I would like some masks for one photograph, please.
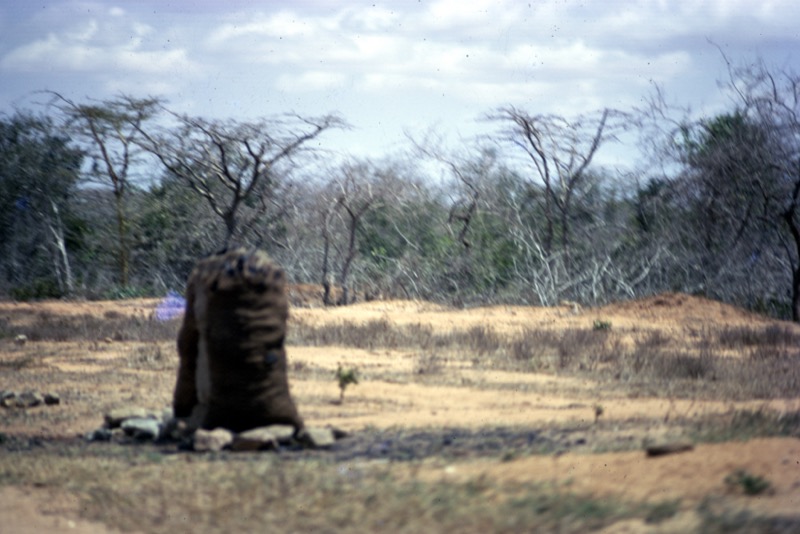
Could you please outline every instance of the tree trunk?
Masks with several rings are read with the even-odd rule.
[[[329,272],[330,250],[330,235],[328,225],[329,223],[327,215],[323,223],[323,248],[322,271],[323,299],[323,303],[326,307],[332,304],[331,297],[331,277]]]
[[[56,254],[56,262],[58,277],[59,288],[62,293],[69,295],[74,291],[74,286],[69,259],[66,249],[63,228],[58,209],[55,203],[51,202],[54,219],[53,223],[48,225],[54,241],[53,243]]]
[[[226,249],[227,248],[231,247],[233,238],[236,231],[237,223],[235,208],[230,208],[232,209],[224,213],[223,218],[222,216],[225,225],[226,233],[223,245]]]
[[[340,300],[340,304],[346,305],[349,301],[348,279],[351,266],[356,254],[356,236],[358,219],[351,214],[350,232],[348,250],[342,269],[340,282],[342,287],[342,295]]]
[[[791,299],[792,321],[796,322],[800,322],[800,226],[794,221],[794,209],[789,209],[784,214],[784,219],[788,226],[794,242],[796,255],[798,259],[793,262],[792,273],[792,288]]]
[[[123,193],[115,191],[115,202],[117,225],[118,250],[117,255],[119,282],[122,287],[127,287],[129,284],[129,253],[127,239],[127,222],[125,217],[122,194]]]
[[[796,322],[800,322],[800,266],[798,266],[793,269],[792,286],[792,300],[791,304],[792,312],[792,321]]]
[[[788,208],[783,212],[782,216],[788,227],[795,246],[795,260],[789,259],[792,264],[792,295],[791,299],[792,319],[795,322],[800,322],[800,223],[798,223],[795,216],[798,209],[798,202],[800,199],[800,176],[794,184],[792,196],[792,200]]]

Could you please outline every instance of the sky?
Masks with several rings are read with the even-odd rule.
[[[499,124],[485,121],[486,113],[511,104],[531,114],[555,113],[569,117],[606,108],[629,110],[642,106],[658,85],[670,102],[691,107],[697,115],[711,115],[732,107],[730,98],[718,85],[728,74],[720,50],[737,65],[763,58],[770,66],[800,72],[800,4],[794,0],[651,0],[632,1],[458,0],[351,1],[335,0],[253,1],[237,0],[4,0],[0,5],[0,114],[31,108],[45,99],[37,91],[52,89],[77,102],[123,95],[163,97],[171,110],[196,116],[245,120],[289,112],[315,116],[336,112],[353,127],[345,131],[328,133],[320,140],[326,148],[358,157],[383,158],[408,147],[407,132],[418,139],[433,131],[455,146],[474,146],[474,138],[497,131]],[[597,159],[608,166],[631,161],[629,152],[601,149]]]

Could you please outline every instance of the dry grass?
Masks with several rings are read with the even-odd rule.
[[[757,327],[725,326],[715,329],[705,328],[695,335],[675,339],[659,330],[632,333],[608,328],[569,328],[561,330],[526,328],[515,335],[501,335],[486,325],[437,333],[431,326],[421,324],[399,325],[383,318],[362,323],[344,321],[314,326],[296,318],[291,324],[289,343],[297,345],[350,347],[368,350],[383,349],[412,349],[419,353],[416,374],[439,375],[447,361],[463,362],[478,369],[524,372],[545,372],[569,375],[587,373],[636,391],[647,391],[660,396],[711,398],[736,400],[790,397],[800,390],[800,334],[783,324]],[[76,341],[81,340],[142,342],[129,354],[128,365],[133,368],[167,369],[172,364],[161,344],[173,344],[180,321],[158,321],[152,318],[125,315],[108,311],[102,318],[86,314],[70,316],[42,312],[17,327],[6,318],[0,326],[6,339],[23,333],[30,341]],[[30,356],[20,354],[19,358],[2,362],[3,367],[15,369],[32,364]],[[625,337],[633,339],[633,343],[624,343]]]
[[[147,342],[175,340],[180,320],[159,321],[151,317],[129,316],[111,311],[106,312],[102,318],[88,314],[72,315],[61,315],[43,311],[21,322],[22,324],[14,326],[7,320],[5,326],[0,325],[4,332],[13,332],[14,336],[21,334],[25,335],[29,341],[52,341],[56,342],[75,341],[100,341],[104,340],[121,341],[136,341]]]
[[[397,325],[383,319],[359,323],[343,321],[314,326],[295,319],[290,330],[289,343],[299,345],[340,346],[364,349],[412,349],[418,351],[415,375],[440,375],[448,362],[458,362],[478,369],[523,372],[545,372],[568,376],[587,375],[613,383],[615,387],[627,388],[633,393],[646,392],[650,395],[678,398],[741,400],[793,397],[800,389],[800,335],[786,326],[748,327],[722,327],[718,329],[704,329],[695,336],[675,339],[659,330],[640,332],[616,331],[612,328],[569,328],[561,330],[527,328],[515,335],[501,335],[489,327],[481,326],[438,333],[425,324]],[[633,338],[633,342],[626,343],[625,338]]]
[[[538,531],[581,532],[597,529],[622,519],[633,517],[666,519],[664,503],[640,504],[611,499],[595,499],[574,494],[566,487],[538,484],[505,483],[482,478],[463,483],[424,481],[415,474],[421,465],[356,462],[334,464],[323,460],[285,461],[276,456],[243,457],[224,454],[200,457],[163,456],[149,451],[105,447],[99,454],[91,450],[64,451],[64,456],[36,453],[21,454],[0,473],[0,484],[29,484],[40,488],[67,489],[79,498],[83,516],[123,530],[139,530],[150,533],[259,532],[461,532],[466,533]]]
[[[652,527],[692,508],[674,499],[644,503],[609,497],[592,497],[572,492],[569,482],[515,482],[480,476],[464,481],[435,480],[419,475],[434,466],[443,469],[444,463],[434,460],[386,463],[373,461],[333,461],[328,459],[220,453],[198,456],[167,454],[151,446],[90,445],[69,442],[57,448],[36,446],[5,453],[0,483],[35,487],[42,491],[68,492],[78,499],[82,517],[120,529],[150,533],[281,532],[461,532],[465,533],[506,532],[548,532],[577,533],[597,530],[627,519],[638,519]],[[796,532],[800,522],[797,517],[766,517],[731,507],[730,500],[707,499],[693,510],[702,518],[697,532]],[[754,418],[762,425],[767,419],[752,414],[730,428],[751,427]]]

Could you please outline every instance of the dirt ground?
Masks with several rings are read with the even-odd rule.
[[[704,400],[641,395],[615,389],[589,375],[565,376],[551,372],[517,372],[446,361],[444,376],[430,381],[414,372],[421,356],[417,350],[294,345],[288,348],[292,393],[308,425],[339,427],[356,437],[363,432],[371,436],[406,429],[434,434],[450,427],[477,433],[486,428],[508,428],[512,440],[534,429],[551,441],[550,453],[512,457],[502,462],[475,453],[428,463],[422,474],[432,480],[462,481],[482,476],[511,481],[551,481],[588,495],[617,496],[637,501],[681,500],[688,511],[654,527],[637,520],[615,525],[609,532],[689,532],[697,523],[690,505],[731,492],[723,480],[732,472],[740,468],[771,481],[773,491],[757,497],[741,497],[742,507],[759,513],[796,516],[800,508],[800,440],[782,437],[698,444],[690,451],[650,459],[636,443],[684,440],[683,428],[671,424],[730,414],[747,409],[792,413],[800,411],[800,395],[770,400]],[[9,439],[73,440],[100,426],[103,411],[130,403],[158,412],[170,404],[176,363],[174,342],[141,343],[96,337],[89,331],[80,341],[29,341],[21,347],[11,338],[0,339],[0,390],[56,391],[63,401],[57,406],[32,408],[48,416],[12,417],[0,407],[0,432]],[[570,328],[589,328],[598,321],[608,321],[614,329],[632,333],[659,330],[675,338],[691,336],[709,327],[767,325],[774,321],[713,301],[677,293],[593,309],[566,306],[547,308],[500,306],[458,310],[423,302],[400,301],[372,302],[337,308],[292,308],[292,320],[315,326],[339,323],[384,320],[395,325],[427,325],[436,333],[485,325],[510,336],[530,327],[560,332]],[[56,531],[96,534],[114,532],[102,524],[82,520],[77,501],[44,488],[0,485],[0,530],[5,533]],[[152,317],[158,299],[105,302],[0,303],[0,317],[11,332],[38,318],[85,315],[96,317]],[[361,382],[347,389],[344,403],[338,404],[339,390],[332,376],[338,365],[360,369]],[[17,369],[14,363],[36,354],[38,373]],[[153,365],[136,365],[154,354],[158,356]]]

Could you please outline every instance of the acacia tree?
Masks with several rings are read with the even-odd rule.
[[[571,231],[570,222],[576,193],[584,182],[593,159],[601,145],[612,137],[616,128],[608,123],[613,112],[606,108],[596,116],[585,116],[571,120],[555,115],[532,115],[511,105],[497,110],[488,117],[506,125],[501,134],[502,140],[524,151],[534,172],[534,183],[542,186],[543,190],[541,201],[545,227],[541,242],[546,255],[550,255],[554,250],[555,242],[559,237],[561,249],[568,259],[571,243]]]
[[[183,180],[206,201],[224,225],[223,245],[227,246],[235,239],[242,239],[253,233],[258,226],[267,227],[280,221],[282,209],[277,197],[277,189],[284,183],[283,179],[297,164],[296,158],[303,152],[313,151],[311,142],[330,129],[344,127],[345,123],[334,114],[313,118],[290,115],[248,122],[211,120],[172,113],[178,126],[165,127],[153,133],[143,132],[144,139],[142,146],[157,157],[167,171]],[[270,240],[272,246],[280,246],[275,235],[268,232],[260,238]]]
[[[339,279],[342,292],[339,304],[348,304],[350,300],[350,276],[354,261],[359,252],[358,243],[358,234],[364,218],[367,213],[382,206],[385,200],[380,181],[380,173],[366,162],[343,164],[331,182],[331,188],[336,207],[339,212],[345,227],[346,235],[346,244],[343,248]],[[327,224],[323,224],[323,232],[327,237],[325,241],[327,254],[327,246],[330,236]]]
[[[141,99],[126,95],[121,95],[113,99],[86,103],[77,103],[55,92],[51,92],[54,106],[62,113],[66,127],[78,143],[82,145],[91,164],[86,181],[110,188],[113,194],[116,229],[116,250],[118,282],[123,288],[129,285],[131,244],[130,239],[130,218],[128,202],[136,165],[140,162],[142,154],[138,142],[145,124],[155,116],[161,104],[160,100],[152,97]]]

